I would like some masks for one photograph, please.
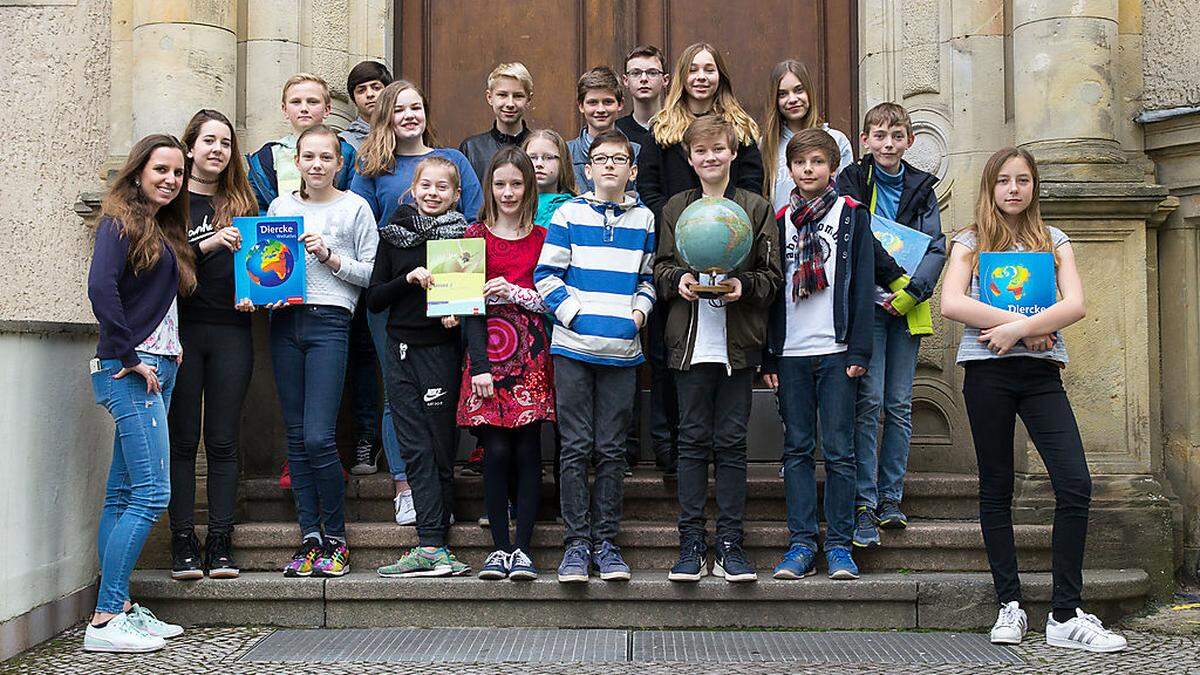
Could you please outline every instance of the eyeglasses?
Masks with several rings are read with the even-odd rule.
[[[651,79],[661,77],[664,73],[664,71],[657,69],[648,69],[644,70],[640,69],[631,69],[626,72],[626,75],[632,78],[637,79],[641,78],[643,75]]]
[[[631,157],[622,154],[610,155],[597,154],[591,156],[590,161],[596,165],[602,165],[610,163],[617,166],[623,166],[631,163]]]
[[[560,159],[560,155],[548,154],[530,154],[529,159],[533,162],[541,162],[545,163],[553,161],[557,161]]]

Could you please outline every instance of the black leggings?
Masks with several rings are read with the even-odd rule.
[[[201,435],[201,422],[208,466],[207,489],[209,512],[209,531],[229,533],[233,530],[238,483],[238,437],[242,408],[253,370],[253,346],[250,324],[238,325],[185,321],[180,324],[180,336],[184,351],[184,358],[177,375],[168,418],[170,442],[170,474],[171,494],[168,511],[172,532],[185,532],[194,529],[196,455]]]
[[[1091,491],[1091,481],[1076,420],[1061,381],[1060,370],[1056,362],[1032,357],[1011,357],[966,363],[963,391],[977,457],[979,473],[980,522],[998,601],[1002,604],[1021,598],[1011,507],[1014,487],[1014,429],[1016,416],[1020,416],[1047,469],[1056,500],[1052,539],[1052,607],[1057,614],[1080,607],[1084,553]]]
[[[541,467],[540,424],[534,423],[514,428],[487,426],[476,427],[475,432],[484,449],[483,471],[485,504],[494,545],[498,549],[509,553],[518,548],[528,554],[540,499]],[[515,476],[516,486],[515,504],[517,521],[515,547],[509,538],[509,486]]]

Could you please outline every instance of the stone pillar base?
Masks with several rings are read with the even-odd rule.
[[[1126,474],[1122,475],[1094,475],[1085,560],[1085,568],[1144,569],[1150,577],[1151,595],[1158,598],[1168,598],[1175,589],[1175,572],[1182,561],[1177,559],[1175,552],[1181,550],[1182,508],[1170,488],[1148,474]],[[1055,501],[1049,479],[1046,475],[1018,474],[1014,486],[1013,517],[1016,524],[1053,524]]]

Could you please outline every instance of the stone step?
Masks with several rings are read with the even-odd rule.
[[[910,518],[945,519],[978,519],[977,477],[967,474],[925,472],[907,474],[902,508]],[[674,482],[664,482],[660,473],[651,467],[636,467],[633,476],[624,478],[623,517],[634,520],[673,520],[679,512]],[[366,522],[390,520],[393,516],[394,486],[389,475],[382,473],[369,476],[352,476],[347,484],[346,511],[348,521]],[[273,477],[242,480],[240,521],[284,521],[294,519],[294,509],[291,493],[280,488]],[[783,482],[777,464],[754,464],[749,467],[746,513],[747,520],[786,520]],[[456,479],[456,517],[462,520],[477,519],[484,513],[482,477],[460,474]],[[553,480],[548,465],[543,477],[541,517],[549,521],[558,513]],[[823,494],[824,472],[818,468],[818,495]],[[710,481],[710,512],[713,507]]]
[[[638,573],[628,582],[604,582],[594,578],[586,584],[559,584],[547,573],[535,582],[485,582],[472,577],[432,579],[383,579],[366,570],[335,579],[288,579],[277,573],[245,573],[239,579],[175,582],[162,570],[138,570],[131,577],[131,595],[163,619],[187,625],[267,625],[331,627],[503,627],[682,628],[905,629],[981,630],[990,627],[996,616],[996,601],[989,573],[868,573],[856,581],[832,581],[821,575],[797,581],[777,581],[762,573],[757,583],[733,584],[709,576],[697,584],[670,583],[663,572]],[[1085,608],[1109,623],[1145,606],[1150,581],[1143,570],[1086,569],[1083,593]],[[1027,573],[1020,575],[1031,628],[1042,629],[1050,606],[1051,580],[1049,573]]]
[[[978,522],[912,520],[906,530],[882,530],[883,546],[855,552],[855,560],[864,571],[986,571],[988,567]],[[243,569],[258,571],[281,570],[299,544],[300,530],[294,522],[240,524],[233,536],[236,559]],[[634,570],[667,570],[677,561],[679,540],[675,525],[663,522],[625,521],[617,540],[624,557]],[[418,544],[415,528],[387,523],[348,523],[347,532],[353,566],[368,571],[394,561],[402,551]],[[747,522],[744,546],[751,561],[762,571],[770,571],[787,548],[788,534],[785,522]],[[1050,570],[1050,525],[1018,525],[1014,527],[1023,570],[1044,571]],[[473,521],[452,526],[448,544],[458,558],[477,568],[493,547],[490,532]],[[542,523],[535,528],[531,556],[540,570],[555,570],[561,558],[563,526],[556,523]],[[170,569],[167,528],[161,523],[152,532],[140,560],[140,567]],[[202,540],[205,532],[201,525],[197,531]]]

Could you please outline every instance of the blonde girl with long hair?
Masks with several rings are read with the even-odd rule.
[[[787,59],[776,64],[771,73],[769,90],[764,108],[765,124],[760,146],[764,167],[763,194],[772,204],[776,211],[787,206],[790,193],[795,186],[787,167],[785,152],[787,143],[794,134],[804,129],[821,128],[833,137],[839,149],[839,170],[854,162],[852,144],[844,133],[830,127],[821,114],[821,99],[805,64],[797,60]]]
[[[699,179],[689,164],[682,145],[682,138],[689,125],[699,117],[712,114],[721,116],[734,128],[738,143],[730,174],[730,186],[761,194],[763,187],[763,161],[758,146],[760,135],[759,127],[734,96],[728,68],[721,53],[709,43],[699,42],[686,47],[677,59],[663,107],[651,120],[654,142],[642,148],[638,158],[638,191],[644,203],[659,217],[663,206],[671,196],[684,190],[700,187]]]
[[[1084,293],[1069,236],[1042,221],[1038,198],[1040,184],[1036,162],[1030,152],[1009,146],[994,153],[983,169],[973,223],[953,236],[941,301],[942,316],[965,324],[956,361],[964,367],[963,394],[978,462],[980,523],[1000,609],[990,637],[997,644],[1019,644],[1026,630],[1013,529],[1014,427],[1019,415],[1047,469],[1056,502],[1052,540],[1052,611],[1045,625],[1049,645],[1094,651],[1118,651],[1125,648],[1126,639],[1103,628],[1099,620],[1081,610],[1082,574],[1091,490],[1091,481],[1078,426],[1060,376],[1069,359],[1060,331],[1085,317]],[[992,306],[980,301],[979,258],[980,252],[1053,252],[1057,301],[1051,307],[1029,316]]]

